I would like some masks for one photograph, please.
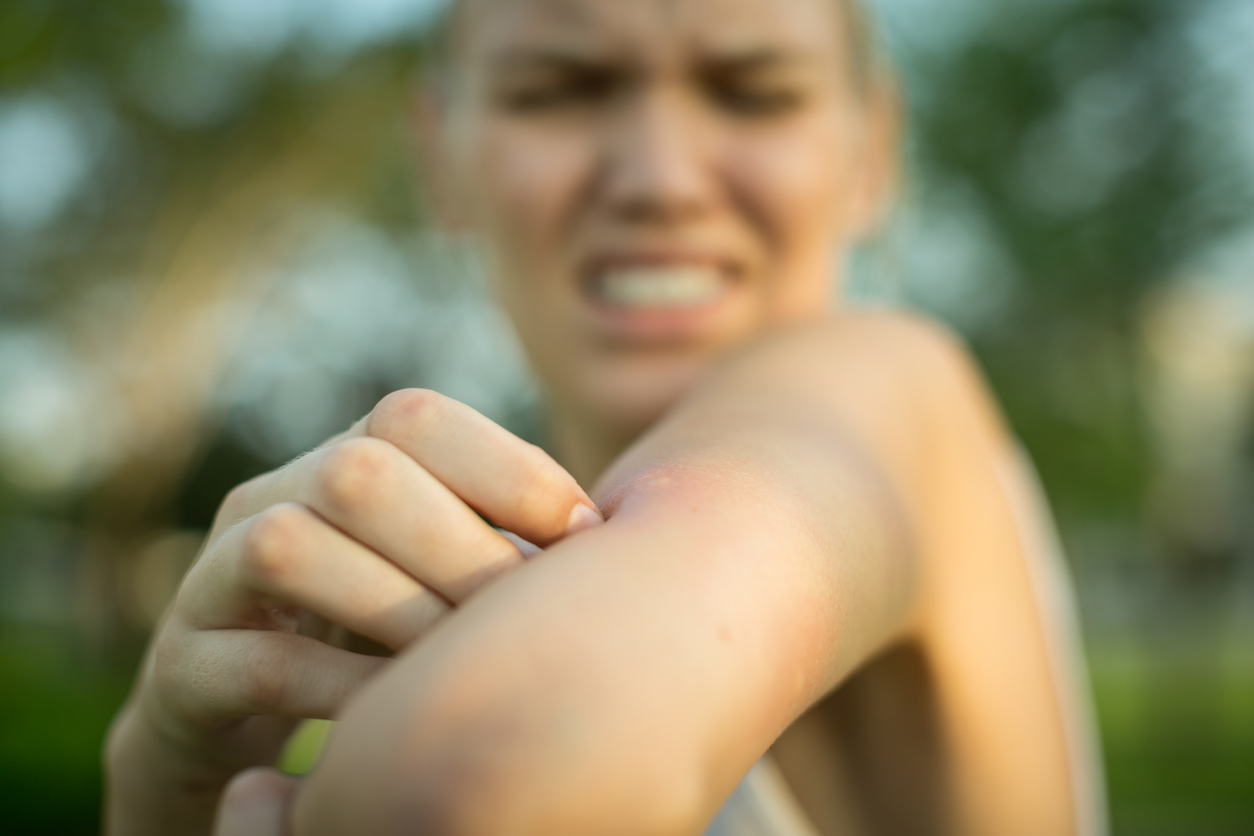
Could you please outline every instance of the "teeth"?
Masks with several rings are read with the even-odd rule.
[[[598,294],[604,302],[623,307],[651,308],[666,307],[695,307],[715,301],[723,294],[725,288],[722,276],[717,270],[705,267],[634,267],[613,270],[603,275],[598,284]]]

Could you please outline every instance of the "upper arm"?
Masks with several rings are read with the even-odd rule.
[[[440,833],[549,832],[605,832],[606,822],[619,821],[629,833],[687,832],[714,808],[785,727],[883,636],[868,624],[890,624],[894,616],[875,611],[901,606],[873,564],[875,545],[849,543],[842,560],[829,555],[805,504],[745,464],[689,463],[642,472],[607,523],[565,541],[487,589],[371,685],[349,710],[305,799],[310,833],[339,832],[331,823],[344,810],[322,805],[320,788],[357,783],[361,765],[382,758],[385,780],[359,789],[343,829],[361,829],[361,802],[371,797],[368,816],[385,810]]]
[[[620,460],[596,491],[609,511],[608,523],[562,542],[482,592],[364,691],[349,709],[321,767],[297,804],[297,834],[411,831],[416,821],[433,832],[612,832],[614,822],[626,833],[686,832],[708,815],[789,723],[856,666],[905,629],[920,599],[917,518],[926,488],[937,422],[967,422],[974,437],[983,434],[977,398],[964,417],[947,417],[964,375],[962,355],[942,336],[912,322],[888,319],[785,335],[729,361]]]

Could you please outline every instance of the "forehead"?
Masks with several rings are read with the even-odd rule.
[[[843,52],[842,23],[838,0],[464,0],[459,23],[460,41],[470,57],[480,58],[521,49],[561,49],[607,57],[676,57],[762,50],[809,53],[823,58]]]

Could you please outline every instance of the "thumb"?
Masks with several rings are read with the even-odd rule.
[[[301,781],[270,768],[256,768],[240,773],[227,785],[219,806],[214,836],[288,836],[288,812]]]

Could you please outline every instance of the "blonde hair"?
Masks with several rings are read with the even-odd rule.
[[[883,81],[890,74],[884,51],[881,47],[869,13],[859,0],[836,0],[842,8],[850,54],[850,64],[859,88],[866,91]]]

